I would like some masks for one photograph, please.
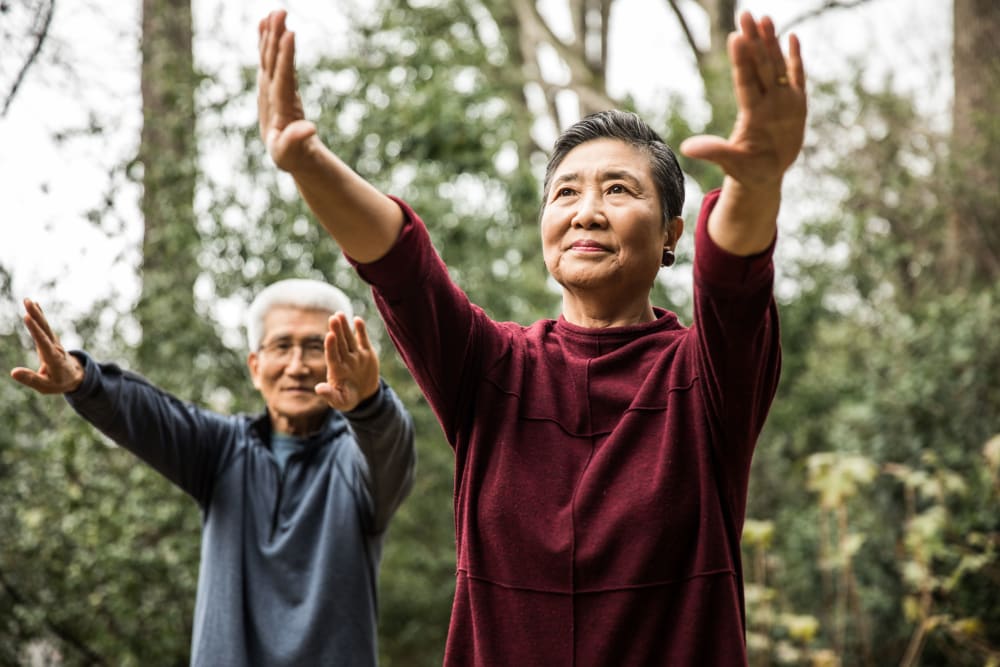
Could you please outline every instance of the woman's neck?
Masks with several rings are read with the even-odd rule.
[[[564,289],[562,315],[566,321],[577,326],[588,328],[606,328],[626,326],[650,322],[656,319],[652,306],[647,296],[629,303],[609,303],[596,299],[583,299]]]

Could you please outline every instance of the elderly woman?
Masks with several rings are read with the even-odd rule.
[[[540,228],[546,266],[563,290],[562,315],[527,327],[492,321],[452,282],[419,217],[406,203],[378,192],[327,149],[303,116],[294,83],[294,37],[279,10],[260,22],[260,128],[274,162],[291,174],[310,208],[368,281],[391,336],[434,410],[456,455],[455,487],[457,582],[445,659],[447,665],[729,665],[746,663],[740,548],[751,456],[778,382],[780,359],[777,313],[772,296],[772,256],[783,175],[801,149],[805,117],[805,77],[795,37],[785,59],[770,20],[743,15],[729,45],[740,114],[730,138],[694,137],[681,146],[686,155],[718,163],[726,173],[724,186],[705,198],[695,229],[694,320],[689,328],[649,301],[650,289],[661,265],[669,265],[682,228],[683,178],[673,154],[656,133],[632,114],[613,111],[586,117],[559,137],[546,173]]]

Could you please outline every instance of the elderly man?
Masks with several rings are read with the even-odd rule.
[[[254,385],[265,399],[266,411],[258,416],[224,416],[181,401],[142,378],[115,365],[97,363],[83,351],[66,352],[36,302],[26,299],[24,322],[34,340],[41,364],[38,371],[17,367],[10,372],[15,380],[43,394],[62,394],[81,416],[153,467],[196,500],[203,512],[201,562],[191,652],[191,665],[376,665],[377,576],[384,535],[391,516],[411,488],[415,457],[412,420],[393,391],[380,377],[378,359],[360,317],[349,327],[350,302],[339,289],[318,281],[286,280],[265,288],[250,306],[247,326],[250,351],[247,362]]]

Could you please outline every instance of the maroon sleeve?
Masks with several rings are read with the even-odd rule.
[[[727,252],[712,241],[707,228],[708,217],[719,196],[718,190],[706,194],[696,226],[694,280],[694,328],[700,366],[701,386],[716,449],[716,459],[723,468],[736,498],[744,498],[752,453],[775,393],[780,373],[781,357],[777,308],[773,298],[773,255],[775,243],[761,253],[744,257]]]
[[[371,285],[376,306],[399,353],[433,409],[451,445],[455,446],[458,432],[465,424],[476,386],[475,380],[483,363],[480,352],[485,337],[502,335],[499,329],[465,294],[451,279],[447,268],[433,246],[425,225],[408,204],[397,198],[393,198],[403,210],[405,219],[399,237],[387,254],[375,262],[362,264],[348,257],[363,280]]]

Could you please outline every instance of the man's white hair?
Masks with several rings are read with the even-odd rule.
[[[350,300],[340,289],[321,281],[305,279],[287,279],[273,283],[265,288],[255,297],[248,310],[246,319],[247,339],[249,349],[254,352],[258,352],[263,341],[265,317],[272,308],[283,306],[326,311],[332,314],[343,311],[350,321],[353,317],[353,311]]]

